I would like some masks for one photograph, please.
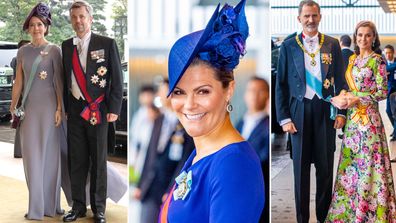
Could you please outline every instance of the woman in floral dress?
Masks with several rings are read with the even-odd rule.
[[[355,46],[355,54],[350,57],[348,67],[345,75],[350,91],[334,98],[332,102],[340,108],[348,108],[344,139],[343,139],[340,158],[333,196],[326,222],[396,222],[395,195],[390,162],[385,132],[379,111],[378,102],[386,98],[387,92],[387,83],[385,65],[380,55],[374,53],[374,50],[379,48],[380,44],[375,25],[369,21],[361,21],[356,27],[353,38]]]

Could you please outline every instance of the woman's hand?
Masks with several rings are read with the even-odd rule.
[[[62,116],[61,118],[62,113],[61,110],[56,110],[55,115],[55,126],[57,127],[61,124]]]
[[[341,93],[337,96],[332,97],[330,101],[332,105],[339,109],[346,109],[348,104],[346,94],[348,93]]]
[[[360,102],[360,98],[359,97],[352,94],[353,93],[348,92],[347,94],[346,92],[347,104],[347,108],[349,108],[353,107]]]

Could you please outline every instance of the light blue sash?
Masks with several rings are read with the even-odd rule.
[[[330,103],[331,95],[324,99],[322,95],[322,82],[319,80],[313,75],[308,71],[306,69],[306,84],[315,91],[316,94],[320,96],[323,100]],[[335,120],[337,113],[337,108],[335,108],[331,103],[330,106],[330,119]],[[334,86],[330,86],[333,88],[334,90]]]

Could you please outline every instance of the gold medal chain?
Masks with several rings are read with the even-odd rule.
[[[324,34],[321,34],[321,36],[318,49],[313,53],[309,53],[305,48],[301,42],[298,37],[298,35],[297,34],[295,38],[297,42],[297,43],[304,52],[305,53],[310,57],[311,57],[311,62],[309,63],[313,66],[317,65],[316,64],[315,57],[317,53],[319,53],[320,50],[324,42]]]

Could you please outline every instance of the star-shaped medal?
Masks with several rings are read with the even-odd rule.
[[[90,119],[90,124],[92,125],[96,125],[97,123],[97,118],[94,116],[93,115]]]
[[[45,71],[41,71],[39,74],[39,76],[41,80],[45,80],[47,77],[47,72]]]
[[[92,75],[91,77],[91,81],[93,84],[97,84],[99,82],[99,78],[98,75]]]
[[[106,80],[105,79],[101,79],[103,80],[100,80],[99,85],[101,88],[105,88],[106,84]]]

